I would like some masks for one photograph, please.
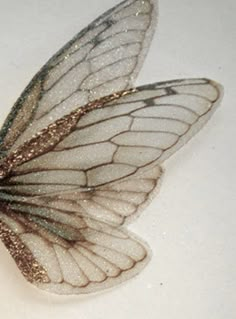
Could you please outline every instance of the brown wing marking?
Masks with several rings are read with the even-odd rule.
[[[7,215],[0,213],[1,224],[0,225],[2,233],[4,233],[3,240],[20,269],[27,279],[40,288],[60,294],[87,293],[108,288],[127,280],[141,271],[148,261],[148,248],[131,233],[124,229],[110,226],[102,222],[97,221],[91,218],[82,218],[75,226],[78,232],[71,233],[71,227],[65,224],[56,223],[45,216],[31,216],[26,213],[14,212],[9,209]],[[66,237],[70,232],[71,238]]]
[[[15,261],[18,267],[22,273],[29,282],[45,283],[50,282],[46,271],[34,257],[32,253],[22,241],[17,234],[10,229],[3,221],[0,221],[0,238]]]

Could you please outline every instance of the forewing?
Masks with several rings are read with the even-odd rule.
[[[144,267],[148,260],[148,249],[140,242],[124,229],[118,229],[92,219],[84,218],[77,219],[73,226],[66,224],[56,223],[45,217],[33,217],[19,211],[9,211],[6,213],[3,208],[3,213],[0,213],[0,237],[15,260],[17,265],[27,280],[41,288],[59,294],[79,294],[93,292],[111,287],[120,283],[134,276]]]
[[[0,133],[0,151],[3,155],[8,149],[14,149],[40,130],[77,107],[95,99],[129,87],[138,73],[150,44],[155,25],[156,15],[155,1],[149,0],[126,0],[105,13],[78,34],[50,59],[47,63],[32,80],[15,104]]]
[[[125,96],[114,102],[83,116],[79,121],[75,130],[51,151],[20,166],[13,170],[11,176],[2,181],[1,192],[1,200],[8,203],[12,206],[12,201],[26,205],[29,212],[32,206],[36,205],[44,209],[48,213],[52,207],[56,209],[63,209],[76,215],[89,216],[117,226],[122,224],[140,211],[155,190],[161,175],[160,165],[163,161],[191,138],[209,118],[215,109],[222,95],[220,86],[214,82],[204,79],[189,79],[159,83],[137,88],[136,92]]]

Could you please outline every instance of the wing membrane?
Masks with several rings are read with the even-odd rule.
[[[51,151],[23,164],[14,170],[6,183],[41,184],[55,182],[54,184],[61,184],[56,181],[64,178],[66,186],[72,179],[75,186],[87,188],[93,188],[111,183],[144,171],[150,166],[160,164],[169,156],[190,139],[203,125],[209,118],[215,109],[221,97],[221,89],[217,84],[205,79],[175,80],[167,83],[153,84],[138,88],[136,92],[125,96],[110,104],[104,106],[104,108],[95,110],[85,115],[78,121],[77,128]],[[75,175],[74,179],[69,178],[73,171]]]
[[[111,287],[136,275],[147,263],[149,255],[147,247],[121,226],[136,217],[148,203],[157,189],[162,173],[161,163],[188,141],[207,121],[219,103],[223,93],[219,84],[207,79],[190,79],[156,83],[129,90],[141,66],[151,40],[156,20],[156,6],[152,0],[126,0],[105,13],[77,35],[52,57],[32,80],[15,104],[0,133],[1,174],[0,199],[0,237],[26,279],[41,288],[60,294],[87,293]]]
[[[119,226],[132,220],[146,206],[153,196],[157,188],[162,172],[160,166],[155,166],[140,174],[134,174],[134,176],[127,178],[118,182],[90,189],[84,189],[74,185],[60,184],[45,184],[27,183],[21,184],[17,183],[3,186],[0,195],[0,200],[8,205],[14,211],[26,212],[32,215],[39,216],[46,216],[56,222],[64,223],[68,223],[72,226],[76,223],[78,218],[85,216],[100,220],[114,226]]]
[[[58,52],[54,55],[33,79],[17,101],[7,119],[0,134],[1,152],[5,152],[10,148],[14,149],[50,123],[73,110],[76,106],[83,105],[92,100],[129,87],[138,73],[143,61],[150,43],[154,29],[156,17],[156,10],[152,0],[127,0],[108,11],[79,33]]]
[[[60,222],[66,220],[66,214],[70,214],[72,222],[79,216],[88,216],[110,224],[118,226],[129,220],[142,210],[158,184],[161,174],[160,164],[194,135],[209,118],[216,107],[221,97],[220,86],[210,80],[202,79],[189,79],[149,85],[139,88],[133,93],[120,98],[114,102],[104,106],[104,108],[95,110],[83,116],[77,123],[77,128],[51,151],[19,166],[2,182],[1,191],[1,200],[9,204],[12,209],[22,209],[33,214],[62,216]],[[57,213],[51,213],[51,209],[56,209]],[[63,212],[60,212],[62,206]]]
[[[221,98],[221,87],[214,82],[204,79],[188,79],[148,85],[140,88],[133,92],[86,114],[78,122],[76,128],[50,151],[35,158],[15,168],[1,183],[0,199],[3,212],[0,216],[0,236],[26,278],[41,288],[61,294],[85,293],[110,287],[128,279],[138,273],[149,259],[146,247],[120,226],[137,215],[148,202],[156,188],[162,172],[159,165],[193,136],[211,116]]]
[[[118,229],[92,219],[85,218],[81,218],[74,227],[74,233],[71,226],[54,222],[42,217],[29,217],[27,214],[8,212],[8,215],[0,213],[0,236],[11,253],[17,264],[25,276],[27,280],[34,283],[40,288],[60,294],[86,293],[107,288],[120,283],[132,277],[144,267],[148,260],[148,249],[124,229]],[[13,244],[17,247],[21,247],[21,254],[17,255],[13,253]],[[29,262],[35,268],[28,269]],[[28,257],[22,260],[21,256]],[[70,238],[66,237],[69,232]]]

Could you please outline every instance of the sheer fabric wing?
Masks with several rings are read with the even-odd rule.
[[[77,125],[77,129],[56,146],[54,150],[22,165],[13,172],[12,176],[4,180],[2,186],[2,201],[12,202],[13,199],[30,210],[35,214],[48,213],[52,207],[56,209],[62,207],[67,209],[68,213],[72,211],[85,216],[90,216],[114,225],[120,225],[136,214],[150,197],[158,182],[161,175],[161,170],[159,166],[163,161],[191,138],[209,118],[216,107],[221,97],[221,88],[215,83],[205,79],[189,79],[153,84],[138,88],[136,92],[121,98],[113,104],[106,105],[101,109],[95,110],[82,117]],[[45,211],[38,209],[34,205],[43,206]],[[139,194],[139,189],[143,187],[143,191]],[[116,187],[118,192],[113,192]]]
[[[150,201],[157,190],[162,172],[162,169],[157,165],[147,170],[141,174],[136,173],[130,177],[120,181],[91,189],[82,189],[76,185],[72,185],[47,183],[20,183],[11,181],[2,187],[0,194],[0,200],[14,211],[18,211],[36,216],[42,216],[54,222],[69,223],[73,226],[77,219],[83,217],[90,217],[104,222],[117,227],[132,220],[137,216]]]
[[[126,0],[105,13],[77,35],[49,60],[47,64],[35,76],[16,103],[6,121],[0,134],[0,151],[3,155],[10,148],[14,149],[40,130],[77,107],[83,105],[92,100],[126,88],[130,86],[140,69],[150,43],[156,22],[156,4],[151,0]]]
[[[87,218],[81,218],[72,226],[65,224],[51,222],[42,218],[31,217],[27,214],[16,213],[8,211],[8,215],[0,213],[0,237],[14,258],[17,265],[27,280],[33,283],[40,288],[59,294],[76,294],[93,292],[111,287],[131,278],[136,274],[144,267],[148,260],[148,249],[128,232],[123,229],[112,228],[106,224]]]

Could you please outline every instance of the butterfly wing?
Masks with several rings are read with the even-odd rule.
[[[151,0],[126,0],[108,11],[79,33],[51,58],[32,80],[17,101],[5,122],[0,135],[0,153],[3,157],[9,149],[13,150],[30,138],[37,132],[64,115],[75,109],[76,105],[81,106],[92,100],[130,87],[140,69],[150,44],[156,21],[156,4]]]
[[[32,254],[35,268],[30,278],[42,278],[38,280],[30,280],[40,287],[59,293],[83,293],[106,288],[121,282],[135,275],[148,261],[148,249],[120,226],[140,212],[156,188],[162,172],[160,166],[162,162],[191,138],[210,117],[221,99],[222,91],[219,85],[207,79],[187,79],[153,84],[137,88],[134,92],[88,113],[79,120],[75,129],[50,151],[35,158],[15,168],[10,175],[2,181],[0,193],[2,212],[0,219],[21,242],[22,247]],[[3,241],[11,252],[12,246],[4,239],[8,236],[1,228]],[[22,272],[22,263],[13,249],[13,256]]]
[[[148,260],[148,250],[143,243],[141,243],[129,232],[123,229],[118,229],[90,218],[83,218],[77,219],[73,226],[64,223],[54,222],[42,217],[32,217],[25,213],[20,213],[16,214],[8,210],[6,213],[3,207],[0,213],[0,237],[15,260],[19,268],[27,280],[33,283],[40,288],[59,294],[74,294],[87,293],[111,287],[128,279],[136,274],[144,267]]]
[[[75,214],[86,215],[117,226],[123,224],[126,220],[135,215],[150,197],[157,185],[162,172],[160,166],[162,162],[192,137],[210,117],[218,104],[222,95],[220,86],[214,82],[204,79],[187,79],[154,84],[137,88],[136,92],[122,97],[116,101],[106,105],[100,109],[96,109],[85,115],[78,121],[76,129],[66,137],[50,151],[35,158],[15,168],[9,177],[4,179],[1,184],[1,200],[7,202],[13,207],[12,198],[14,196],[14,202],[24,206],[29,205],[43,207],[47,212],[52,208],[66,210]]]

